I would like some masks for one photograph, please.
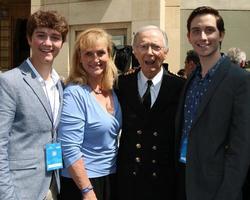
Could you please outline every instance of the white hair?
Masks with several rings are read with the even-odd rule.
[[[242,62],[246,62],[246,53],[239,48],[233,47],[229,49],[227,53],[227,55],[233,63],[241,65]]]
[[[168,38],[166,32],[161,29],[157,26],[153,25],[147,25],[145,26],[144,26],[138,29],[134,36],[133,43],[132,41],[132,46],[134,46],[136,44],[138,37],[139,34],[146,31],[151,30],[157,30],[161,32],[163,36],[164,39],[163,44],[164,42],[164,46],[167,50],[168,48]]]

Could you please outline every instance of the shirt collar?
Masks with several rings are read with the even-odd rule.
[[[26,61],[31,69],[34,73],[35,74],[38,81],[42,83],[44,82],[44,80],[35,68],[31,62],[29,58],[27,58]],[[57,84],[57,82],[58,82],[60,78],[57,72],[52,68],[52,70],[51,77],[54,83]]]
[[[161,69],[156,75],[153,79],[151,79],[153,83],[152,85],[154,86],[159,83],[162,79],[163,72],[163,68],[161,66]],[[141,70],[140,71],[138,75],[139,80],[142,84],[143,85],[147,85],[147,83],[148,77],[147,79]]]
[[[223,53],[222,56],[220,58],[212,68],[208,70],[208,71],[205,77],[203,78],[207,78],[210,77],[210,78],[214,75],[216,71],[219,67],[221,63],[226,57]],[[195,73],[195,76],[197,76],[201,77],[201,65],[197,65]]]

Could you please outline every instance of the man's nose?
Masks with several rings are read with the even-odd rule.
[[[53,44],[52,43],[52,38],[51,40],[50,36],[47,36],[44,41],[44,44],[49,45]]]
[[[151,45],[148,45],[147,52],[148,53],[152,54],[153,53],[153,49],[152,49]]]
[[[201,31],[201,38],[203,39],[207,39],[207,34],[203,31]]]

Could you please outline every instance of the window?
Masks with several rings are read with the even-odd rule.
[[[0,68],[1,72],[2,70],[4,71],[8,69],[10,65],[10,60],[11,53],[10,55],[11,43],[11,37],[10,29],[11,23],[9,19],[7,18],[1,18],[0,21]]]

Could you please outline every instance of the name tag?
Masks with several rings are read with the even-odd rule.
[[[49,171],[63,168],[62,155],[62,151],[60,143],[48,143],[50,144],[46,144],[45,151],[46,149],[46,167],[47,171]]]
[[[187,137],[184,137],[182,141],[180,152],[180,157],[179,161],[182,163],[186,164],[186,160],[187,148],[187,144],[188,140],[187,142]]]

